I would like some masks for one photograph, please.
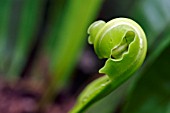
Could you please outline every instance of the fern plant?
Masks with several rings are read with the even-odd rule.
[[[110,93],[116,88],[119,86],[126,80],[140,67],[143,62],[146,55],[147,48],[147,44],[146,37],[143,30],[142,29],[138,24],[130,19],[124,18],[118,18],[110,21],[106,23],[103,21],[99,21],[95,22],[89,27],[88,32],[90,34],[89,39],[88,38],[90,44],[94,44],[95,51],[99,58],[107,58],[107,60],[104,67],[99,70],[99,73],[103,73],[106,74],[106,75],[96,80],[87,86],[87,88],[81,93],[77,103],[73,109],[70,113],[80,113],[82,112],[92,104]]]

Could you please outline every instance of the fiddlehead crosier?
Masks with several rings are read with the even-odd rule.
[[[144,60],[146,54],[147,48],[147,43],[145,34],[142,29],[137,23],[130,19],[124,18],[116,18],[106,23],[103,21],[97,21],[92,24],[89,28],[88,31],[89,37],[88,39],[89,43],[94,45],[94,48],[97,55],[100,59],[105,58],[107,58],[107,60],[104,66],[104,67],[99,70],[99,73],[102,73],[107,74],[102,77],[101,77],[94,81],[86,87],[84,91],[79,95],[78,101],[70,113],[80,113],[86,110],[90,105],[104,97],[110,93],[116,88],[119,86],[126,80],[140,67]]]

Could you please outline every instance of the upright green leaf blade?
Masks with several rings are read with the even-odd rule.
[[[9,68],[8,76],[18,76],[21,72],[27,60],[29,54],[32,49],[33,46],[36,38],[35,35],[38,30],[37,30],[40,20],[39,16],[40,16],[42,8],[44,1],[38,0],[25,0],[23,6],[22,5],[22,10],[20,20],[21,20],[19,24],[19,29],[17,34],[16,43],[14,49],[12,60],[12,62]]]
[[[59,31],[58,37],[59,37],[56,47],[53,48],[52,61],[51,67],[51,71],[54,76],[54,79],[58,81],[58,83],[57,84],[61,86],[68,82],[69,75],[71,71],[72,71],[74,67],[78,57],[86,41],[85,40],[86,30],[88,26],[92,21],[96,15],[98,9],[102,1],[103,0],[96,0],[90,1],[87,0],[82,2],[82,1],[75,0],[77,1],[72,1],[70,0],[67,5],[69,6],[65,8],[65,13],[61,22],[63,24],[62,25]],[[52,35],[55,36],[55,35],[56,34]]]
[[[58,19],[61,21],[56,23],[53,28],[58,28],[58,23],[60,23],[59,29],[56,29],[59,31],[54,32],[50,32],[53,34],[48,34],[54,38],[58,38],[57,42],[53,42],[56,44],[53,48],[51,56],[50,73],[53,77],[53,78],[49,86],[40,103],[40,107],[42,107],[50,101],[56,91],[58,91],[69,83],[69,80],[71,73],[73,70],[80,54],[83,48],[86,41],[86,32],[89,25],[92,21],[96,15],[99,7],[102,2],[102,0],[82,0],[84,1],[76,0],[68,0],[65,5],[66,5],[65,9],[63,11],[62,19]],[[55,33],[57,32],[58,34]]]
[[[1,17],[0,24],[0,71],[4,73],[5,71],[5,67],[6,69],[7,63],[6,65],[8,58],[8,52],[6,51],[7,49],[6,50],[7,45],[8,33],[9,26],[10,14],[12,1],[10,0],[1,0],[0,3],[0,13]]]

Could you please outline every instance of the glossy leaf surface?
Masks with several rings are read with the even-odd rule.
[[[105,23],[101,21],[98,21],[94,23],[89,27],[88,32],[90,34],[89,38],[89,42],[90,44],[94,44],[94,47],[95,51],[99,58],[108,58],[105,65],[99,72],[102,73],[107,74],[104,76],[99,78],[87,86],[80,96],[77,103],[71,112],[72,113],[80,113],[84,111],[91,105],[97,101],[103,98],[107,95],[113,91],[119,86],[126,80],[130,77],[132,73],[138,69],[144,60],[146,54],[147,46],[146,38],[144,33],[140,26],[138,24],[131,20],[126,18],[117,18]]]

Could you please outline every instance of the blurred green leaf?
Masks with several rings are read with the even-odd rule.
[[[6,47],[7,46],[8,32],[9,26],[10,14],[12,1],[10,0],[0,0],[0,13],[1,17],[0,24],[0,69],[1,73],[3,72],[4,74],[5,70],[6,64],[8,57],[7,53],[8,54]]]
[[[40,105],[41,107],[53,98],[53,94],[57,91],[58,91],[69,83],[69,79],[77,61],[86,41],[86,38],[85,38],[88,26],[89,26],[96,15],[101,3],[102,3],[102,0],[82,0],[84,1],[76,0],[69,0],[65,3],[64,10],[61,6],[62,12],[63,14],[59,13],[57,13],[63,17],[60,18],[56,17],[59,22],[55,22],[55,23],[52,30],[49,35],[55,41],[56,41],[51,51],[52,52],[50,60],[51,61],[50,68],[50,73],[53,77],[52,81],[51,81],[47,90],[43,96],[42,101],[41,99]],[[57,38],[57,40],[54,39]]]
[[[101,1],[93,0],[95,1],[86,1],[82,2],[78,1],[69,1],[65,10],[64,15],[61,22],[62,24],[61,28],[60,28],[58,36],[59,38],[56,45],[53,49],[52,59],[51,70],[54,76],[54,79],[58,81],[59,83],[56,84],[61,85],[61,86],[68,82],[70,73],[74,68],[75,64],[78,59],[80,52],[83,48],[84,45],[86,41],[85,40],[86,30],[88,26],[95,16],[96,16],[97,10],[99,8]]]
[[[170,46],[169,46],[161,54],[158,58],[152,65],[152,66],[147,68],[149,69],[143,73],[142,72],[142,76],[139,80],[135,85],[136,85],[128,101],[128,105],[124,113],[129,113],[129,111],[132,113],[169,113],[170,103],[170,88],[170,70],[168,65],[170,64],[170,58],[169,60],[170,50]],[[170,36],[170,35],[168,36],[169,38]]]
[[[45,40],[43,42],[42,47],[42,51],[44,51],[48,54],[49,54],[50,59],[51,59],[51,55],[54,51],[53,48],[60,43],[58,43],[58,39],[61,37],[58,37],[59,31],[62,25],[62,22],[61,22],[64,17],[65,14],[68,1],[69,0],[50,0],[49,5],[50,3],[48,10],[48,15],[47,28],[44,34]]]
[[[60,20],[61,26],[61,27],[59,30],[57,43],[53,49],[53,52],[51,61],[51,69],[53,76],[54,74],[54,79],[58,81],[59,82],[58,85],[62,85],[61,86],[68,82],[70,73],[74,68],[76,62],[77,62],[79,54],[83,48],[86,41],[86,37],[85,39],[86,34],[86,30],[88,26],[92,21],[96,15],[99,7],[102,1],[103,0],[97,0],[89,1],[91,0],[81,1],[77,1],[79,0],[73,1],[71,0],[66,3],[67,7],[65,7],[64,14],[62,20]]]
[[[136,1],[132,10],[131,11],[129,16],[133,18],[139,23],[140,23],[144,30],[146,34],[148,41],[148,47],[151,52],[154,48],[155,43],[160,43],[159,41],[164,38],[158,36],[166,30],[168,25],[169,25],[170,21],[170,16],[169,12],[170,8],[168,4],[170,4],[170,1],[168,0],[140,0]]]
[[[11,60],[12,61],[9,68],[8,75],[11,76],[19,76],[27,60],[28,56],[34,45],[35,41],[37,37],[35,37],[38,30],[37,31],[38,26],[40,23],[40,18],[39,18],[42,12],[40,11],[42,10],[44,1],[38,0],[24,0],[23,2],[22,11],[20,15],[20,20],[18,29],[19,28],[17,33],[15,47],[14,46],[13,56]],[[21,3],[20,1],[19,3]]]

